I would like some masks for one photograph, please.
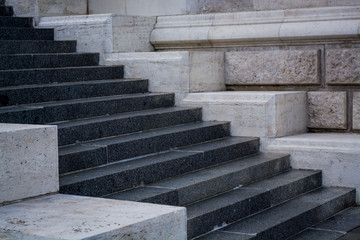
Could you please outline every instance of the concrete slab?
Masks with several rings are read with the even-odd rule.
[[[44,194],[53,193],[59,191],[58,160],[57,126],[36,125],[14,124],[8,124],[0,123],[0,205],[8,202],[36,196]]]
[[[22,239],[26,240],[63,239],[118,239],[125,240],[132,239],[163,240],[161,239],[180,240],[186,240],[186,212],[185,208],[125,201],[94,198],[56,194],[58,195],[47,196],[25,201],[20,203],[0,207],[0,239]]]
[[[289,153],[291,156],[291,164],[294,169],[315,169],[323,171],[323,186],[355,187],[357,191],[357,204],[360,204],[360,179],[359,175],[360,169],[360,134],[342,133],[309,133],[299,135],[280,138],[262,138],[262,150],[265,151]]]

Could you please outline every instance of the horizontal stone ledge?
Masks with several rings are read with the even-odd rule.
[[[230,13],[175,16],[170,16],[158,17],[157,22],[151,36],[151,43],[158,49],[169,49],[190,48],[213,47],[244,46],[264,45],[288,43],[298,43],[331,42],[343,40],[360,40],[359,32],[360,22],[360,12],[359,7],[329,7],[325,8],[296,9],[258,12],[246,12]]]

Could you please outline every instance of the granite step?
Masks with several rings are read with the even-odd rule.
[[[72,53],[76,52],[76,41],[61,41],[39,40],[0,40],[0,54],[20,54],[43,53]]]
[[[316,225],[309,228],[297,235],[288,240],[311,240],[315,239],[334,240],[338,239],[341,240],[351,240],[360,239],[360,235],[355,236],[352,231],[358,229],[360,225],[360,207],[350,207],[326,220]]]
[[[198,122],[202,120],[201,109],[195,109],[176,107],[177,108],[154,109],[136,112],[125,113],[103,116],[92,118],[81,119],[56,123],[52,123],[58,125],[58,142],[59,146],[96,139],[135,132],[145,131],[147,130],[194,122]]]
[[[347,188],[320,188],[309,193],[274,207],[250,217],[244,219],[199,238],[196,240],[234,239],[242,239],[246,240],[253,239],[275,239],[280,240],[287,239],[292,236],[315,224],[320,222],[330,217],[340,211],[355,204],[355,190]]]
[[[34,69],[12,70],[0,70],[0,87],[16,86],[21,85],[38,84],[42,84],[54,82],[65,82],[88,81],[92,80],[113,79],[122,79],[124,76],[124,70],[123,66],[85,66],[81,67],[52,68],[46,69]]]
[[[13,16],[14,13],[13,8],[14,7],[8,6],[0,6],[0,16]]]
[[[60,83],[40,84],[15,86],[0,88],[0,95],[7,97],[9,101],[7,106],[25,104],[64,100],[86,98],[106,96],[125,94],[144,93],[148,91],[148,80],[142,79],[113,79],[111,80],[96,80],[92,81],[70,82]]]
[[[160,94],[151,93],[147,94],[140,94],[118,95],[109,96],[86,99],[76,99],[60,101],[48,102],[4,107],[0,107],[0,122],[31,124],[43,124],[68,120],[98,116],[109,114],[113,114],[126,112],[146,110],[147,109],[171,107],[174,105],[174,94]]]
[[[26,69],[56,68],[67,67],[95,66],[99,64],[99,53],[47,53],[45,54],[0,54],[0,70]]]
[[[259,141],[257,138],[235,137],[224,138],[189,146],[174,148],[166,152],[159,153],[152,155],[139,157],[128,161],[117,162],[113,164],[104,165],[100,167],[72,173],[60,176],[60,181],[61,191],[71,192],[72,193],[101,196],[133,187],[158,181],[183,174],[192,171],[223,162],[257,153],[259,148]],[[94,167],[87,165],[87,157],[73,162],[72,167],[76,164],[83,167]],[[96,164],[106,164],[106,158],[104,162],[99,162]],[[60,169],[63,164],[60,160]]]
[[[52,29],[38,28],[14,28],[0,27],[0,40],[54,40],[54,30]]]
[[[231,160],[235,158],[228,158],[228,160],[218,165],[210,164],[203,169],[193,172],[150,184],[106,196],[107,198],[163,204],[169,205],[184,206],[203,199],[237,188],[241,185],[248,184],[255,181],[289,170],[290,166],[289,161],[289,156],[284,154],[258,154],[260,155],[251,156],[244,158],[239,158]],[[243,155],[239,157],[244,157],[247,155]],[[254,150],[252,153],[256,153]]]
[[[34,26],[33,18],[29,17],[8,17],[0,16],[0,28],[17,28],[15,27],[24,28],[33,28]]]
[[[0,6],[5,6],[5,0],[0,0]]]
[[[190,239],[243,218],[264,210],[305,193],[320,187],[322,182],[321,171],[292,170],[246,186],[241,186],[225,193],[187,206],[188,226],[188,238]],[[225,238],[217,238],[220,239],[227,239]]]

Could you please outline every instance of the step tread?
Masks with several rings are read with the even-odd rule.
[[[241,137],[229,137],[222,139],[198,144],[195,146],[184,147],[177,149],[173,149],[166,152],[148,156],[143,156],[129,161],[123,162],[119,162],[97,168],[85,170],[80,172],[72,173],[65,175],[60,178],[61,185],[65,185],[83,181],[94,178],[98,177],[102,177],[107,175],[141,167],[150,165],[161,162],[166,161],[175,157],[182,156],[187,156],[201,154],[208,149],[214,150],[214,149],[223,147],[225,145],[232,145],[249,141],[253,140],[253,138]],[[90,146],[83,145],[85,146],[78,146],[60,147],[59,152],[61,153],[59,154],[75,151],[77,147],[85,148],[89,148]],[[198,147],[198,151],[192,150],[196,147]]]
[[[76,52],[76,41],[70,40],[65,41],[42,40],[0,40],[0,53],[3,54],[30,53],[28,54],[35,53],[62,53],[69,52],[67,53]]]
[[[8,28],[9,27],[18,27],[27,28],[31,28],[34,26],[33,23],[33,18],[29,17],[20,17],[4,16],[0,16],[0,27]]]
[[[54,40],[54,29],[48,28],[33,28],[13,27],[0,27],[0,39],[3,40]]]
[[[247,156],[247,157],[234,160],[230,158],[227,162],[217,165],[209,166],[205,168],[189,173],[158,182],[146,185],[142,188],[138,188],[118,193],[107,197],[125,200],[140,201],[156,197],[160,189],[161,194],[177,191],[179,196],[189,187],[198,186],[199,192],[204,191],[203,195],[208,194],[207,187],[216,187],[216,181],[222,178],[229,180],[230,177],[233,181],[226,181],[227,183],[226,189],[221,189],[224,191],[229,190],[241,184],[247,183],[250,181],[248,176],[241,177],[239,173],[252,167],[267,163],[273,160],[287,157],[289,155],[283,154],[261,154],[263,153],[252,156]],[[211,150],[211,146],[215,147],[215,143],[200,145],[196,150],[196,146],[191,146],[181,150],[181,151],[200,152],[208,150]],[[193,197],[186,194],[179,199],[179,205],[193,201]],[[214,181],[215,185],[211,186],[210,181]],[[254,140],[250,138],[245,140],[249,141]],[[206,186],[199,186],[205,183]]]
[[[234,239],[235,235],[239,239],[264,239],[264,237],[268,239],[283,239],[291,236],[275,236],[271,235],[266,231],[275,231],[275,228],[280,228],[281,223],[290,231],[295,231],[288,225],[290,224],[299,231],[303,230],[302,227],[312,225],[327,218],[343,208],[354,204],[354,189],[344,188],[321,188],[274,207],[259,213],[253,216],[246,218],[210,234],[200,238],[199,239],[224,239],[228,236],[228,239]],[[333,211],[328,209],[330,208],[324,205],[333,201],[338,203]],[[324,212],[315,211],[322,206],[324,207]],[[348,198],[339,203],[338,198]],[[290,222],[292,219],[296,219],[296,225]],[[292,234],[282,230],[280,234]],[[307,214],[311,214],[312,212],[315,216],[307,216]]]

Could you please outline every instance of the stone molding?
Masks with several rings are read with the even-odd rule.
[[[300,9],[279,10],[256,12],[245,12],[171,16],[159,16],[154,30],[151,35],[151,42],[156,49],[181,49],[217,47],[246,46],[271,45],[278,44],[290,43],[294,44],[334,42],[345,40],[360,40],[360,6],[350,7],[332,7]]]

